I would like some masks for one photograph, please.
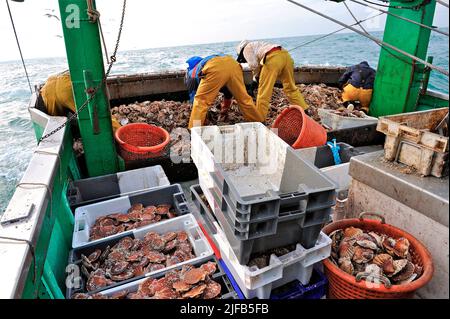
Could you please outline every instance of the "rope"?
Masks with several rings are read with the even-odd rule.
[[[89,19],[91,23],[95,23],[99,20],[100,16],[100,12],[98,10],[94,9],[93,0],[87,0],[87,8],[88,6],[87,12]]]
[[[61,125],[49,133],[41,137],[38,142],[38,145],[44,140],[51,136],[55,134],[69,124],[73,120],[77,118],[78,116],[88,105],[95,97],[102,87],[106,85],[107,78],[108,78],[112,68],[114,64],[117,60],[117,54],[120,42],[122,32],[123,28],[125,15],[126,11],[126,4],[127,0],[123,0],[122,16],[121,19],[118,35],[115,48],[113,54],[110,58],[110,62],[104,77],[97,87],[94,88],[90,94],[88,99],[78,108],[76,112],[69,116],[65,122]]]
[[[444,35],[449,36],[449,33],[441,30],[415,21],[401,16],[382,9],[360,2],[356,0],[349,0],[360,5],[379,11],[392,16],[400,19],[414,24],[419,26]]]
[[[348,28],[344,27],[337,30],[319,37],[309,41],[303,43],[298,46],[288,50],[290,52],[310,44],[321,40],[325,38],[347,29]],[[370,20],[377,17],[382,15],[384,13],[380,13],[365,19],[361,20],[356,23],[355,23],[350,26],[355,26],[368,20]]]
[[[14,238],[10,237],[0,236],[0,239],[5,240],[20,242],[26,243],[28,246],[30,250],[30,252],[32,256],[34,268],[33,277],[32,281],[34,282],[32,283],[36,283],[37,267],[35,252],[35,248],[31,241],[30,241],[26,239]]]
[[[24,59],[19,41],[17,32],[15,26],[14,20],[11,12],[8,0],[5,0],[9,14],[15,37],[16,41],[19,51],[22,63],[25,73],[30,91],[31,95],[33,92],[29,76]]]
[[[357,29],[342,22],[315,10],[309,7],[299,3],[293,0],[286,0],[293,4],[309,11],[329,20],[335,23],[347,28],[356,33],[368,38],[373,41],[391,49],[408,57],[415,61],[416,61],[427,66],[431,69],[435,70],[449,77],[449,72],[442,68],[435,66],[432,64],[411,54],[396,47],[373,36],[369,34],[365,34],[365,33]]]

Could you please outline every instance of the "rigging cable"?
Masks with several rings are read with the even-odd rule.
[[[372,1],[367,0],[363,0],[363,1],[371,4],[388,8],[402,9],[406,9],[413,10],[422,7],[429,0],[425,0],[420,4],[416,6],[407,7],[405,6],[397,6],[380,4]],[[381,1],[384,2],[389,2],[387,1]]]
[[[395,17],[408,22],[418,25],[422,27],[430,30],[444,35],[449,36],[449,33],[441,30],[415,21],[401,16],[382,9],[361,2],[357,0],[349,0],[360,5],[376,10]]]
[[[411,65],[412,65],[412,63],[395,54],[390,50],[386,48],[382,45],[378,43],[376,43],[379,47],[393,57],[396,58],[406,64]],[[357,23],[358,21],[358,20],[349,7],[345,1],[343,3],[350,14]],[[358,25],[361,29],[364,32],[368,35],[370,35],[370,34],[359,22]]]
[[[95,97],[97,93],[101,90],[102,87],[106,85],[107,80],[114,64],[117,60],[117,55],[119,47],[125,19],[126,12],[126,8],[127,0],[123,0],[122,15],[121,19],[118,33],[116,43],[113,54],[110,58],[110,62],[103,78],[99,85],[94,88],[90,94],[88,99],[78,108],[76,112],[69,116],[65,122],[58,127],[53,130],[49,133],[41,137],[38,142],[38,145],[44,140],[51,136],[55,134],[62,129],[67,125],[73,120],[77,118],[80,112],[84,110]]]
[[[344,27],[330,33],[323,35],[319,37],[303,43],[287,51],[289,51],[289,52],[293,51],[297,49],[305,46],[318,41],[335,34],[339,32],[343,31],[347,29],[348,28]],[[372,19],[382,15],[384,13],[380,13],[359,21],[358,22],[351,25],[351,26],[355,26],[356,25]]]
[[[23,56],[20,44],[16,30],[14,21],[10,8],[8,0],[5,0],[9,14],[15,37],[19,51],[21,58],[22,63],[25,73],[28,83],[28,85],[31,93],[32,95],[33,91],[30,80],[28,72],[26,66]]]
[[[436,0],[437,2],[438,3],[448,8],[449,8],[449,4],[441,0]]]
[[[391,49],[408,57],[434,70],[447,76],[449,76],[449,71],[442,68],[436,66],[405,51],[398,48],[371,35],[363,32],[353,27],[331,17],[309,7],[292,0],[286,0],[289,2],[300,7],[338,24],[349,29],[350,30],[370,39],[371,40]]]

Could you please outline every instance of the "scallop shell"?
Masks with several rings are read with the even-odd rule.
[[[361,247],[373,250],[377,250],[378,248],[377,244],[371,241],[367,240],[359,240],[355,243],[357,243],[357,245],[361,246]]]
[[[359,246],[356,246],[354,252],[352,259],[355,263],[361,264],[366,263],[370,261],[374,258],[374,253],[371,249],[363,248]]]
[[[339,245],[342,239],[343,235],[343,230],[339,229],[332,232],[329,236],[332,240],[332,251],[337,252],[339,248]]]
[[[402,260],[394,260],[393,264],[394,266],[394,272],[388,276],[394,276],[401,272],[407,265],[408,264],[408,260],[404,259],[400,259]]]
[[[378,265],[374,264],[370,264],[365,267],[365,272],[371,274],[371,275],[375,275],[379,276],[383,275],[383,271]]]
[[[208,273],[202,269],[198,268],[195,268],[185,273],[183,277],[184,282],[188,283],[186,284],[194,285],[201,281],[204,281]]]
[[[383,247],[383,243],[384,237],[383,235],[380,235],[374,232],[369,232],[368,235],[373,238],[376,243],[378,246],[378,247],[382,248]]]
[[[392,277],[392,280],[396,282],[400,282],[404,281],[408,279],[414,274],[415,268],[414,264],[408,261],[407,260],[406,266],[398,273]]]
[[[362,230],[358,228],[353,227],[349,227],[344,230],[344,237],[346,238],[350,238],[355,237],[359,235],[363,234],[363,230]]]
[[[376,240],[373,237],[366,233],[363,233],[363,234],[356,236],[355,240],[360,241],[366,240],[374,243],[377,244]]]
[[[351,259],[353,256],[355,251],[354,242],[355,241],[343,240],[340,245],[339,248],[339,258],[347,258]]]
[[[203,293],[207,287],[207,285],[206,284],[202,284],[195,287],[181,296],[184,298],[194,298],[198,297],[203,294]]]
[[[416,273],[418,278],[419,277],[422,275],[423,271],[423,267],[419,266],[420,265],[415,264],[415,275]]]
[[[396,283],[399,285],[407,284],[410,283],[415,280],[418,276],[416,273],[413,273],[410,277],[405,280],[398,282]]]
[[[394,251],[394,247],[396,242],[393,238],[387,237],[383,240],[382,244],[383,248],[387,251],[386,252],[392,256],[395,255]]]
[[[354,271],[354,273],[364,272],[365,270],[366,264],[363,264],[353,263]]]
[[[385,273],[390,274],[394,272],[395,270],[393,262],[394,262],[393,257],[388,254],[379,254],[374,257],[373,262],[375,264],[382,268]]]
[[[353,265],[350,259],[348,258],[342,258],[340,259],[339,260],[339,268],[348,274],[353,275],[354,269]]]
[[[400,239],[396,240],[393,250],[395,255],[401,258],[406,258],[408,254],[410,245],[409,241],[405,238],[398,238]]]

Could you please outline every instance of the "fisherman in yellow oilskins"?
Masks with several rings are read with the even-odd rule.
[[[253,74],[252,90],[258,88],[258,94],[256,104],[258,110],[262,116],[266,119],[269,111],[270,102],[275,84],[278,79],[282,82],[284,92],[287,96],[290,103],[301,107],[307,111],[308,106],[298,87],[296,85],[294,77],[294,61],[288,52],[278,45],[260,41],[251,41],[243,40],[237,47],[238,63],[247,63]]]
[[[46,113],[52,116],[66,116],[68,111],[74,113],[76,110],[73,94],[71,78],[68,70],[49,77],[40,91],[40,97],[42,97],[42,101],[46,108]],[[112,116],[112,121],[113,131],[117,130],[121,126],[117,120]]]
[[[371,101],[376,73],[374,69],[369,66],[368,62],[364,61],[359,64],[349,67],[339,80],[339,83],[343,89],[342,99],[344,103],[358,101],[361,105],[361,110],[368,114]]]
[[[224,115],[230,107],[233,95],[236,100],[245,120],[251,122],[262,122],[264,119],[257,110],[254,104],[252,97],[248,95],[244,82],[242,67],[230,56],[218,54],[204,58],[196,56],[192,57],[185,62],[188,64],[185,80],[193,106],[191,113],[189,124],[189,128],[204,125],[208,110],[214,102],[219,93],[225,88],[225,97],[221,112]]]

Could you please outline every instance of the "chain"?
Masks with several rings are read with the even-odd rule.
[[[109,62],[107,70],[102,80],[97,87],[86,91],[89,95],[88,99],[76,110],[76,112],[70,115],[65,122],[47,134],[41,137],[38,142],[38,145],[44,140],[55,134],[64,128],[72,121],[78,117],[79,115],[88,105],[96,96],[96,95],[100,90],[103,86],[106,86],[106,82],[108,78],[114,64],[117,60],[117,54],[120,43],[124,22],[125,15],[126,11],[126,4],[127,0],[123,0],[123,4],[122,15],[119,29],[115,47],[113,54],[110,58],[110,62]]]

